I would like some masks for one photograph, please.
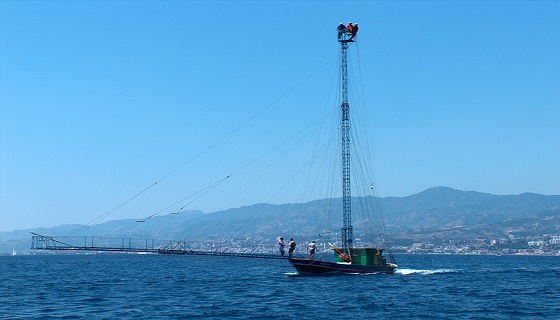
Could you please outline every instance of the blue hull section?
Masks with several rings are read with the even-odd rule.
[[[377,273],[388,274],[392,274],[396,271],[397,267],[396,265],[362,265],[339,263],[324,261],[308,259],[293,258],[288,260],[299,274],[308,275],[318,275],[329,274],[346,273],[350,274],[354,273],[363,274],[373,274]]]

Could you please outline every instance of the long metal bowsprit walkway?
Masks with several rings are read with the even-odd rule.
[[[186,241],[170,241],[166,246],[154,246],[154,239],[144,239],[145,246],[132,246],[132,239],[121,238],[122,246],[100,246],[94,245],[94,237],[84,237],[84,246],[79,246],[71,244],[58,240],[51,236],[47,236],[31,232],[33,233],[31,250],[60,251],[71,251],[78,252],[82,251],[107,252],[138,253],[166,254],[183,255],[199,255],[230,256],[269,259],[286,259],[271,253],[258,253],[253,251],[231,252],[226,252],[229,248],[213,250],[194,250],[189,248]]]

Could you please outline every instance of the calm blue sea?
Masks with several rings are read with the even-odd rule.
[[[395,275],[354,275],[319,277],[296,276],[287,261],[230,257],[113,254],[93,254],[89,255],[68,255],[0,256],[0,319],[267,319],[556,319],[560,319],[560,257],[509,256],[396,255],[401,270]]]

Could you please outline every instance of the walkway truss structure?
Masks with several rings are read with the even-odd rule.
[[[257,253],[253,251],[243,252],[227,252],[228,248],[208,251],[202,250],[194,250],[190,249],[186,241],[170,241],[167,245],[159,247],[154,247],[154,240],[145,239],[145,246],[132,246],[132,239],[120,238],[122,246],[98,246],[94,245],[95,237],[84,237],[84,245],[80,246],[74,245],[58,240],[51,236],[47,236],[31,232],[33,233],[31,250],[60,251],[71,251],[78,252],[82,251],[105,252],[139,253],[154,254],[196,255],[232,256],[271,259],[286,259],[275,254]]]

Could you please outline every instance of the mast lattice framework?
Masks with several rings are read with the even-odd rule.
[[[344,37],[338,40],[341,45],[341,96],[342,100],[341,107],[341,130],[342,160],[342,180],[343,202],[343,216],[342,241],[342,249],[345,250],[353,248],[353,239],[354,241],[351,212],[351,192],[350,159],[350,107],[348,101],[348,81],[347,58],[347,50],[350,43],[355,42],[352,40],[348,40]]]

